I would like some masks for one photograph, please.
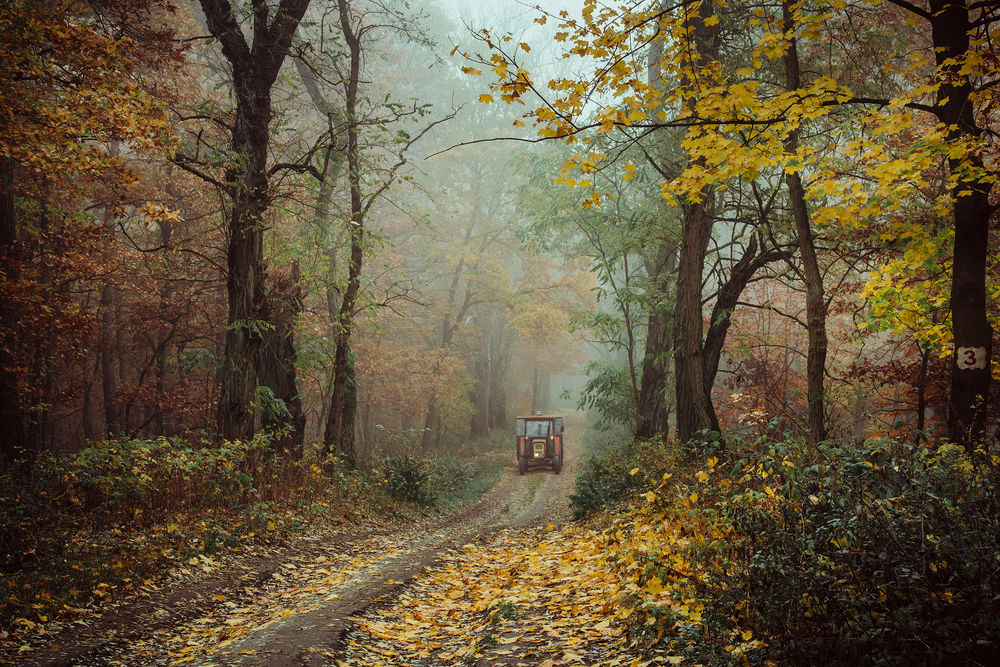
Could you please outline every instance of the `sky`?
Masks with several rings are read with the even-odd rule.
[[[487,28],[496,33],[512,32],[518,42],[523,41],[532,46],[533,55],[528,64],[536,79],[549,78],[565,66],[557,48],[545,48],[549,45],[556,46],[550,39],[556,30],[556,22],[550,21],[543,27],[533,21],[540,16],[537,6],[550,13],[555,14],[564,9],[568,11],[570,17],[579,17],[584,0],[536,0],[532,2],[522,2],[518,0],[439,0],[440,5],[453,17],[460,33],[450,36],[465,49],[472,48],[473,42],[466,32],[463,23],[475,28]]]

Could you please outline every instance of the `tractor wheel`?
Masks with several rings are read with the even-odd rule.
[[[518,457],[518,466],[520,475],[524,475],[526,471],[526,462],[524,457]]]
[[[560,474],[562,465],[562,455],[554,457],[553,468],[556,474]]]

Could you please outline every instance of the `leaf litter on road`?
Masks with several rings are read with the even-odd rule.
[[[620,604],[621,582],[608,567],[598,532],[578,523],[559,529],[502,530],[487,542],[470,544],[443,557],[440,563],[418,578],[390,605],[363,615],[348,640],[347,653],[339,665],[450,665],[457,664],[558,665],[625,665],[648,663],[630,650],[624,625],[634,608]]]
[[[134,649],[136,656],[148,663],[182,664],[197,660],[204,660],[278,620],[310,610],[326,600],[336,599],[352,576],[387,555],[404,549],[405,540],[399,537],[378,536],[368,539],[347,554],[332,552],[320,555],[311,554],[293,558],[277,567],[265,581],[246,585],[230,598],[220,594],[213,596],[203,615],[181,626],[159,632],[136,643]]]

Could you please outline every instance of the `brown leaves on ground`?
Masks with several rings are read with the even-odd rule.
[[[312,609],[326,601],[339,598],[353,576],[384,556],[400,548],[400,538],[380,536],[367,539],[348,554],[330,552],[318,556],[311,554],[291,559],[281,564],[261,582],[248,584],[228,597],[220,594],[213,597],[203,615],[181,626],[162,631],[134,645],[135,654],[146,664],[161,662],[176,665],[195,661],[210,661],[214,655],[253,633],[259,632],[274,622]]]
[[[417,578],[391,606],[370,612],[359,620],[359,627],[349,638],[347,654],[339,665],[443,665],[466,664],[545,665],[642,665],[672,662],[668,657],[643,658],[628,644],[624,625],[634,609],[621,601],[620,581],[608,566],[598,531],[576,523],[559,530],[502,531],[488,542],[471,544],[444,557],[439,565]]]

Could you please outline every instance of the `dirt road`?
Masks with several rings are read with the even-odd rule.
[[[83,626],[69,629],[32,652],[19,656],[18,663],[39,665],[170,664],[179,660],[192,665],[328,665],[340,658],[355,615],[390,603],[418,575],[449,551],[502,529],[569,521],[571,515],[568,499],[572,490],[584,424],[567,420],[567,454],[561,474],[539,469],[520,476],[514,458],[495,486],[478,501],[416,530],[393,531],[371,536],[312,535],[289,547],[285,558],[231,563],[193,584],[159,592],[147,592],[145,599],[135,600]]]

